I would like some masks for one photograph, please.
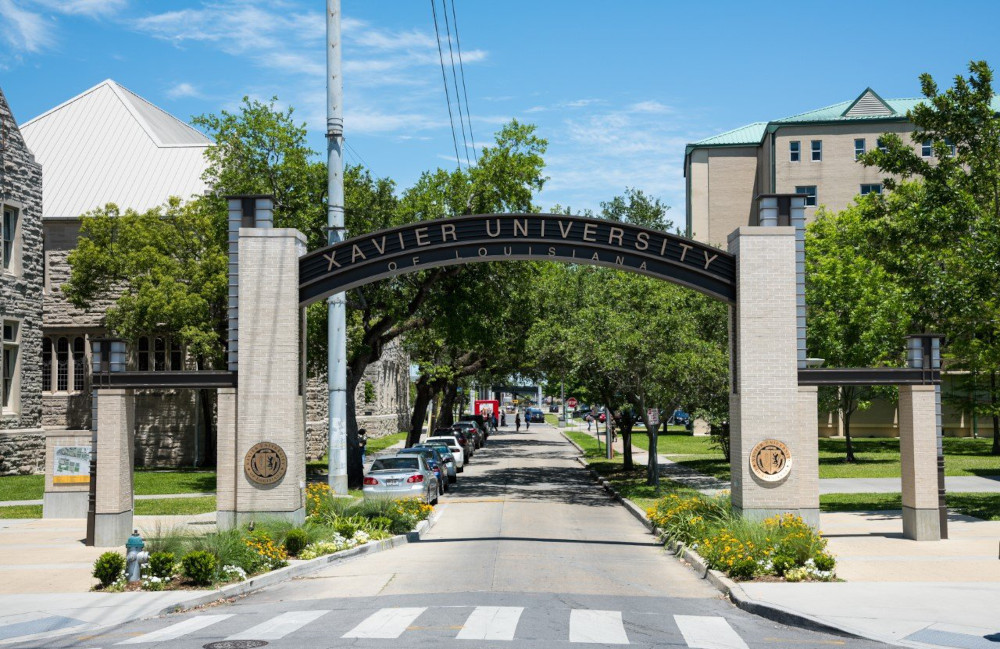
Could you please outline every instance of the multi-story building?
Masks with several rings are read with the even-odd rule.
[[[0,475],[35,472],[42,468],[45,444],[41,428],[41,370],[40,365],[42,310],[42,170],[22,136],[5,97],[0,90],[0,244],[0,374]]]
[[[4,247],[14,250],[2,276],[0,311],[4,326],[4,359],[12,369],[9,400],[17,406],[4,406],[0,429],[20,430],[16,445],[4,446],[4,440],[16,439],[8,430],[0,440],[0,474],[39,471],[44,457],[44,434],[90,428],[90,341],[105,334],[104,313],[117,296],[108,294],[85,310],[73,306],[62,294],[61,287],[70,277],[69,255],[78,243],[81,215],[112,202],[123,210],[145,211],[165,203],[172,195],[184,199],[209,191],[202,177],[207,165],[204,154],[212,142],[206,135],[109,79],[17,127],[3,103],[4,191],[0,198],[5,214]],[[213,444],[210,421],[214,410],[208,391],[138,391],[135,412],[135,459],[138,466],[198,465],[212,461]],[[407,429],[409,420],[408,358],[400,345],[394,345],[366,371],[365,382],[373,384],[375,399],[366,404],[359,385],[357,422],[374,436]],[[188,370],[186,352],[166,335],[152,332],[129,343],[129,369],[144,371]],[[325,451],[325,382],[310,378],[310,453],[319,458]],[[41,195],[42,169],[46,191]]]
[[[870,87],[855,99],[769,122],[757,122],[687,145],[683,165],[686,181],[687,234],[700,241],[723,246],[729,233],[739,226],[756,223],[756,195],[777,193],[801,193],[807,195],[807,221],[811,221],[819,205],[836,212],[845,208],[860,194],[881,191],[883,174],[877,169],[857,163],[858,156],[878,146],[881,134],[895,133],[908,140],[913,129],[905,114],[921,99],[882,99]],[[928,157],[933,155],[930,143],[913,142],[914,149]]]
[[[858,156],[880,145],[880,136],[891,132],[910,142],[917,153],[927,159],[935,155],[930,141],[912,141],[913,126],[905,114],[920,102],[920,98],[884,99],[868,87],[857,98],[785,118],[751,124],[686,145],[684,168],[686,183],[687,236],[725,249],[728,235],[739,226],[757,224],[757,196],[764,194],[806,194],[806,220],[811,223],[819,206],[834,212],[843,210],[860,195],[882,191],[883,172],[858,162]],[[897,417],[894,405],[877,400],[869,410],[857,413],[851,420],[852,431],[859,435],[896,435]],[[972,416],[945,404],[943,426],[948,434],[972,435]],[[820,413],[819,430],[822,435],[838,435],[842,425],[835,413]],[[993,432],[980,422],[977,434],[990,436]],[[1000,112],[1000,99],[994,98],[995,108]],[[946,395],[951,383],[946,377]]]

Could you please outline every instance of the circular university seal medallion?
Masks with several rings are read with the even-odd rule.
[[[261,485],[270,485],[276,483],[285,475],[287,468],[287,457],[282,448],[273,442],[260,442],[249,449],[245,457],[244,467],[246,475],[251,481]]]
[[[753,472],[759,479],[769,482],[776,482],[784,479],[791,471],[792,459],[790,453],[786,445],[778,440],[770,439],[761,442],[754,446],[750,454],[750,465]]]

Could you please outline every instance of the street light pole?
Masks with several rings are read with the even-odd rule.
[[[327,123],[328,183],[327,226],[329,245],[337,243],[345,239],[344,218],[343,155],[343,118],[342,109],[343,91],[341,57],[341,21],[340,0],[327,0]],[[347,454],[346,300],[344,292],[328,297],[328,362],[327,375],[329,395],[328,414],[328,483],[332,493],[344,495],[348,494]]]

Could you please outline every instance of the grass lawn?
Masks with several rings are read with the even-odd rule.
[[[710,437],[704,436],[696,437],[686,432],[683,426],[670,426],[667,434],[660,434],[657,438],[657,450],[659,454],[674,455],[721,455],[721,453],[712,449]],[[648,451],[649,440],[644,428],[637,430],[633,429],[632,436],[632,446]]]
[[[366,453],[369,461],[374,453],[381,451],[399,442],[405,441],[407,433],[405,431],[378,438],[370,438],[367,444]],[[307,462],[306,467],[308,473],[319,473],[326,474],[328,469],[328,455],[325,454],[320,460]]]
[[[583,432],[567,431],[567,435],[583,448],[590,467],[609,480],[622,496],[631,500],[641,507],[646,508],[652,506],[657,499],[668,493],[692,491],[667,479],[661,479],[660,487],[654,487],[646,484],[646,466],[638,465],[632,470],[626,471],[622,463],[622,456],[618,455],[612,460],[604,460],[603,443],[599,451],[597,441],[594,437]]]
[[[135,469],[135,494],[140,495],[150,495],[192,493],[210,493],[216,491],[216,472],[197,469],[167,470],[155,470]],[[44,475],[27,475],[0,477],[0,501],[17,500],[39,500],[43,498],[44,486]]]
[[[0,507],[0,519],[40,518],[42,517],[42,505],[19,505],[17,506]]]
[[[826,494],[820,496],[820,511],[827,512],[870,511],[901,509],[901,495],[897,493],[856,493],[852,494]],[[1000,493],[965,493],[957,492],[947,494],[947,506],[958,513],[987,520],[1000,520]]]

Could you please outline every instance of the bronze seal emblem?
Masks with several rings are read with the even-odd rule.
[[[772,439],[767,439],[754,446],[750,454],[750,463],[752,471],[759,479],[769,482],[776,482],[784,479],[790,473],[792,461],[788,448],[783,442]]]
[[[273,442],[260,442],[249,449],[245,457],[244,469],[248,479],[260,485],[271,485],[282,479],[287,469],[287,457],[282,448]]]

